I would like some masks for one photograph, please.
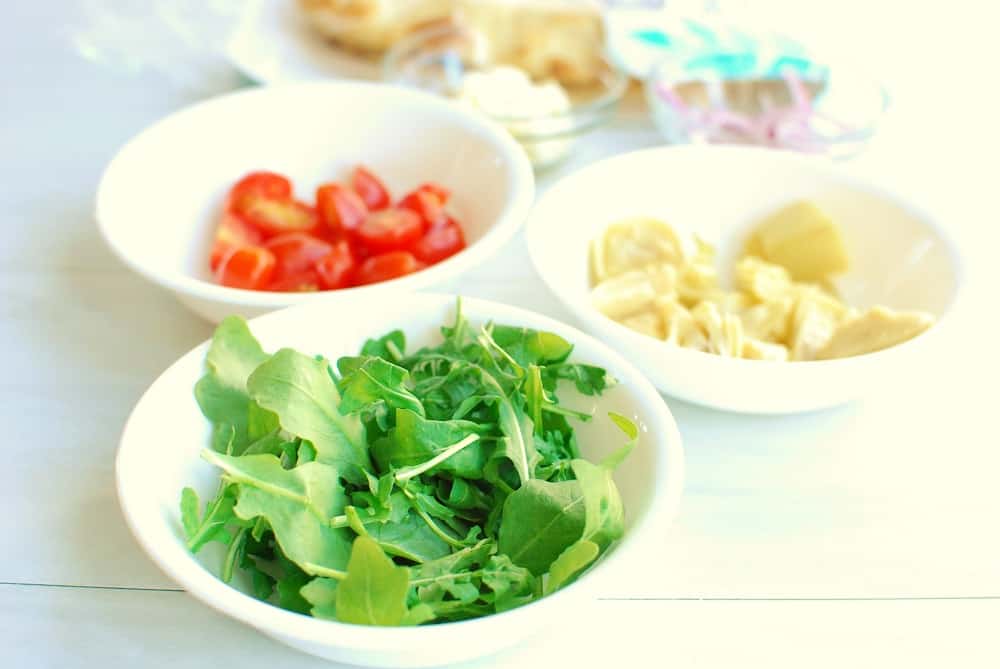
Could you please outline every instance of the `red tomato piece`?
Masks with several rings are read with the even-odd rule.
[[[232,251],[222,259],[216,272],[216,278],[220,284],[230,287],[254,290],[264,288],[272,277],[276,263],[274,255],[268,249],[258,246],[243,246]]]
[[[411,253],[404,251],[393,251],[368,258],[359,267],[354,282],[360,285],[376,283],[393,279],[418,271],[424,267]]]
[[[449,218],[448,222],[443,226],[431,229],[409,249],[419,261],[429,264],[435,264],[453,255],[466,247],[464,235],[460,226],[454,220]]]
[[[353,172],[351,182],[353,190],[360,196],[370,211],[380,210],[389,206],[391,198],[387,188],[373,173],[362,166],[357,166]]]
[[[398,205],[399,208],[411,210],[418,215],[427,227],[432,228],[446,224],[448,216],[444,208],[445,201],[435,192],[426,188],[424,185],[403,198]]]
[[[312,292],[320,290],[321,283],[318,271],[312,267],[303,271],[292,274],[287,274],[279,278],[273,278],[266,288],[270,291],[289,292]]]
[[[268,240],[264,245],[275,255],[276,265],[274,281],[288,277],[298,275],[313,268],[318,261],[330,253],[334,249],[330,243],[306,233],[293,232],[279,235]]]
[[[369,214],[356,231],[356,235],[358,242],[375,254],[396,250],[402,250],[420,238],[423,231],[423,224],[419,216],[411,210],[405,209],[387,209]]]
[[[293,191],[291,182],[284,176],[273,172],[260,171],[249,173],[237,182],[230,190],[227,204],[227,208],[240,209],[248,198],[257,196],[275,199],[290,199]]]
[[[210,258],[210,267],[213,272],[217,269],[223,258],[230,252],[238,247],[250,245],[257,245],[263,240],[260,232],[248,224],[235,214],[227,210],[222,213],[216,232]]]
[[[356,263],[349,245],[346,241],[341,241],[332,246],[332,251],[318,262],[315,267],[322,287],[329,290],[341,288],[349,286],[353,277]]]
[[[358,194],[346,187],[338,183],[330,183],[318,187],[316,194],[316,205],[319,215],[320,221],[330,230],[341,233],[350,233],[360,225],[368,214],[368,207]]]
[[[437,197],[440,201],[442,205],[447,204],[451,196],[450,190],[438,184],[432,182],[428,182],[421,185],[418,190],[430,193]]]
[[[260,196],[249,196],[243,200],[243,204],[235,210],[245,221],[262,231],[266,237],[289,232],[314,232],[318,226],[318,218],[315,210],[304,203],[291,199],[279,199]]]

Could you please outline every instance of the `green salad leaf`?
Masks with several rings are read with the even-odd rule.
[[[271,358],[257,367],[247,380],[247,387],[251,397],[262,407],[275,413],[283,429],[310,443],[315,450],[316,461],[339,466],[342,475],[357,478],[361,472],[371,469],[364,427],[356,416],[344,415],[339,408],[341,399],[336,385],[330,377],[329,362],[304,355],[291,349],[282,349]]]
[[[570,387],[585,395],[599,395],[615,384],[604,369],[571,360],[573,345],[554,333],[492,323],[473,329],[458,307],[455,323],[441,327],[441,343],[408,353],[405,334],[398,329],[366,341],[358,355],[337,359],[335,368],[324,358],[284,348],[269,356],[239,318],[226,319],[216,331],[194,394],[213,431],[202,457],[221,471],[218,491],[203,504],[192,487],[181,491],[180,524],[192,553],[215,541],[224,545],[219,577],[228,582],[242,572],[253,595],[294,612],[343,622],[370,625],[414,625],[462,620],[520,607],[572,583],[612,548],[625,532],[625,509],[613,478],[614,470],[637,444],[638,430],[629,419],[612,413],[609,419],[625,432],[625,445],[597,464],[582,458],[574,425],[593,417],[560,402],[560,393]]]
[[[359,624],[391,626],[401,624],[407,612],[406,599],[409,586],[409,573],[407,569],[396,565],[383,551],[377,542],[368,537],[359,536],[354,541],[346,577],[336,587],[336,616],[342,622]]]

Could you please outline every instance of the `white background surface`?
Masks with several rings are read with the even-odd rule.
[[[997,111],[988,3],[881,3],[874,9],[853,0],[842,3],[801,3],[784,18],[870,58],[893,87],[895,105],[875,146],[851,168],[896,184],[943,211],[964,245],[970,286],[983,311],[964,320],[952,359],[925,362],[894,393],[824,412],[778,419],[724,415],[669,399],[685,440],[688,485],[680,516],[646,571],[605,594],[586,629],[547,639],[479,666],[610,665],[697,667],[1000,666],[996,627],[1000,614],[1000,439],[996,421],[1000,367],[997,354]],[[209,335],[211,328],[115,261],[99,239],[90,213],[99,171],[122,143],[147,124],[197,98],[154,72],[128,76],[98,68],[74,53],[68,31],[80,15],[75,2],[9,3],[0,32],[0,388],[4,436],[0,485],[0,667],[327,667],[206,609],[179,591],[139,552],[123,524],[113,489],[113,458],[119,431],[134,401],[163,368]],[[509,302],[573,321],[537,280],[519,236],[496,258],[449,289]],[[602,155],[653,144],[659,139],[634,105],[611,127],[599,132],[562,173]],[[239,84],[236,76],[210,83],[218,92]]]

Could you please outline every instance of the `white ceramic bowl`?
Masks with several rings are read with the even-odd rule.
[[[173,291],[182,302],[210,321],[218,321],[230,313],[250,317],[292,304],[422,288],[451,278],[483,261],[505,243],[526,217],[534,196],[533,172],[524,152],[503,128],[432,95],[412,90],[359,82],[318,82],[252,89],[215,98],[173,114],[132,139],[109,164],[99,185],[96,213],[99,226],[109,246],[132,270]],[[310,199],[318,183],[346,178],[352,166],[362,162],[382,177],[396,197],[426,181],[436,181],[453,191],[449,208],[464,227],[469,248],[445,261],[412,275],[370,286],[315,293],[281,293],[239,290],[215,284],[207,265],[217,217],[227,189],[250,170],[268,169],[288,175],[301,198]]]
[[[644,150],[603,160],[561,180],[538,201],[526,229],[531,260],[546,283],[596,336],[620,351],[642,369],[660,390],[688,401],[728,410],[757,413],[789,413],[832,406],[858,397],[881,384],[908,377],[941,338],[962,283],[959,253],[940,222],[888,190],[860,181],[825,160],[779,151],[743,147],[691,146]],[[836,220],[846,236],[852,269],[836,282],[847,302],[860,308],[879,303],[898,309],[921,309],[936,315],[939,320],[929,331],[904,344],[871,354],[838,360],[779,363],[733,359],[675,347],[622,326],[597,311],[589,300],[588,251],[590,241],[607,225],[634,215],[662,218],[681,232],[696,233],[718,246],[721,276],[732,266],[750,228],[771,210],[802,197],[816,202]]]
[[[601,415],[613,410],[634,420],[641,429],[639,444],[614,474],[626,509],[626,537],[598,564],[575,584],[537,602],[509,612],[468,621],[415,628],[375,628],[320,620],[282,610],[226,585],[216,577],[218,561],[204,564],[185,549],[177,502],[183,486],[194,486],[204,498],[214,492],[219,472],[199,458],[199,451],[208,444],[209,428],[194,399],[192,389],[202,372],[207,343],[188,353],[161,375],[138,402],[125,427],[116,463],[118,493],[123,512],[140,545],[169,576],[197,598],[216,609],[300,650],[333,660],[370,666],[411,667],[455,662],[495,652],[561,623],[570,626],[583,601],[634,569],[661,547],[681,494],[683,462],[680,437],[670,411],[655,389],[636,369],[608,347],[573,328],[537,314],[496,303],[470,299],[463,300],[463,311],[475,327],[489,320],[556,332],[576,345],[572,358],[606,367],[621,383],[596,400],[565,390],[559,395],[569,406],[598,409],[593,421],[580,425],[578,433],[584,456],[596,460],[624,443],[624,435]],[[455,296],[417,294],[354,302],[347,320],[335,304],[310,304],[257,318],[249,325],[267,351],[287,346],[328,356],[355,355],[366,338],[400,327],[407,333],[408,349],[440,340],[439,326],[454,319]]]

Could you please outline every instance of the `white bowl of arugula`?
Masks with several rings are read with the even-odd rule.
[[[328,659],[368,666],[417,667],[460,661],[497,652],[556,625],[571,625],[582,601],[613,592],[615,584],[660,551],[682,489],[681,439],[668,407],[640,372],[604,344],[560,322],[504,304],[422,294],[355,303],[347,310],[316,303],[245,321],[225,319],[212,339],[178,360],[146,392],[127,421],[117,459],[118,492],[125,517],[142,547],[167,574],[199,600],[291,646]]]

